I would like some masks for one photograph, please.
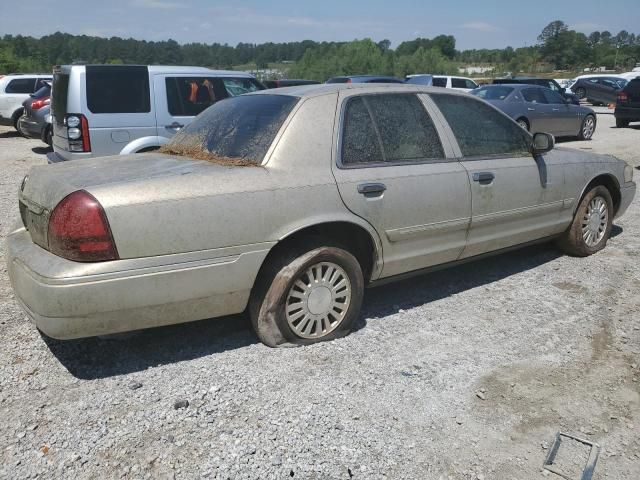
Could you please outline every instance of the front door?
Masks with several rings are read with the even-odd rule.
[[[457,142],[461,163],[467,171],[472,193],[472,219],[466,246],[460,258],[469,257],[527,242],[561,232],[567,225],[561,217],[564,191],[564,173],[562,163],[543,156],[535,158],[530,154],[531,137],[503,113],[476,99],[468,97],[432,94],[432,98],[446,119]]]
[[[386,93],[384,88],[379,93],[362,95],[346,90],[340,93],[340,120],[336,126],[338,143],[333,170],[340,194],[347,208],[370,223],[377,231],[382,239],[384,264],[381,276],[386,277],[443,263],[457,259],[464,247],[471,214],[471,196],[466,170],[454,157],[449,141],[443,141],[444,135],[441,123],[433,120],[420,96],[410,93]]]

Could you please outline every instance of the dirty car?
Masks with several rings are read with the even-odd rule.
[[[604,249],[615,217],[624,214],[635,193],[631,167],[614,157],[554,147],[554,138],[546,133],[529,134],[496,108],[467,94],[430,87],[406,85],[337,84],[292,87],[254,93],[220,101],[201,114],[163,152],[85,160],[32,168],[20,187],[19,202],[22,224],[7,237],[7,265],[16,296],[38,329],[51,337],[67,339],[125,331],[247,312],[260,339],[269,346],[298,345],[333,339],[348,333],[359,315],[365,287],[536,241],[555,240],[567,253],[581,257]]]

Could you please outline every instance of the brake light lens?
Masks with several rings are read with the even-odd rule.
[[[113,237],[104,210],[98,201],[86,191],[80,190],[72,193],[63,199],[55,208],[50,217],[48,227],[48,244],[50,252],[69,260],[81,262],[95,262],[115,260],[119,258]]]
[[[618,92],[617,97],[618,103],[624,103],[628,102],[628,94],[627,96],[626,92],[620,91],[622,92]]]
[[[31,109],[33,110],[37,110],[44,107],[45,106],[50,105],[50,97],[46,97],[32,101],[31,105]]]
[[[73,152],[91,152],[91,147],[88,121],[85,115],[79,114],[69,114],[65,117],[65,121],[67,128],[67,137],[69,141],[69,150]]]

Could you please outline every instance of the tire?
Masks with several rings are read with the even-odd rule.
[[[595,132],[596,128],[596,118],[592,115],[586,115],[582,122],[578,136],[579,140],[590,140]]]
[[[52,127],[45,127],[41,140],[45,143],[50,147],[54,146],[53,145],[53,136]]]
[[[530,126],[529,125],[528,121],[523,117],[522,117],[515,121],[521,126],[521,127],[527,131],[529,131]]]
[[[580,87],[576,89],[575,93],[578,97],[581,100],[585,98],[586,96],[586,89],[582,87]]]
[[[605,247],[611,233],[612,223],[614,213],[612,197],[608,189],[601,185],[594,187],[585,194],[578,207],[571,225],[558,240],[558,246],[566,253],[573,256],[583,257],[594,254]],[[604,207],[604,214],[607,218],[603,218],[602,207]]]
[[[23,107],[13,114],[12,118],[13,124],[14,127],[17,132],[24,136],[21,131],[19,127],[19,120],[22,115],[24,111]]]
[[[622,119],[616,118],[616,127],[619,128],[625,128],[629,126],[629,120]]]
[[[261,341],[269,347],[304,345],[331,340],[348,334],[360,312],[364,289],[364,281],[361,266],[352,254],[339,246],[328,246],[319,241],[311,241],[273,258],[261,271],[254,287],[249,304],[249,312],[254,330]]]

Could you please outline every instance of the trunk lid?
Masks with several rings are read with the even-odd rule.
[[[21,217],[34,242],[45,249],[48,245],[47,238],[48,223],[51,212],[60,201],[72,192],[110,185],[144,181],[207,171],[221,167],[205,162],[182,157],[177,157],[158,154],[135,154],[127,156],[115,156],[65,162],[49,165],[33,167],[23,181],[19,194],[19,204]]]

